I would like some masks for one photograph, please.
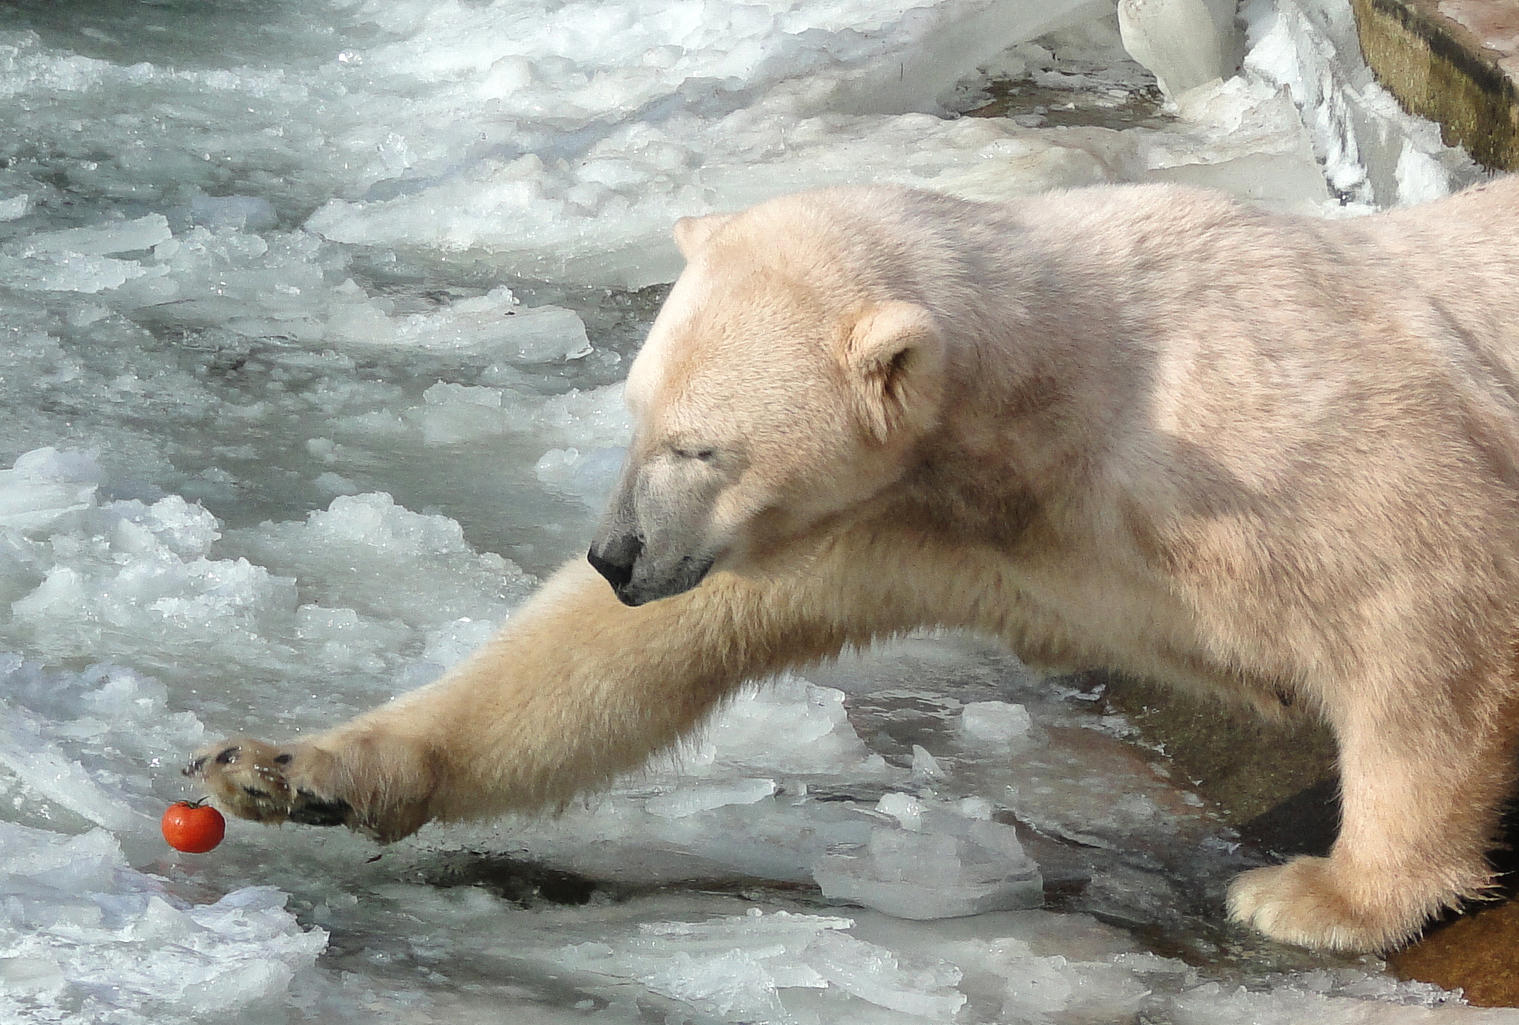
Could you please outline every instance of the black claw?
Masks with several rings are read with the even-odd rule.
[[[300,799],[288,815],[289,821],[318,826],[339,826],[345,824],[352,807],[344,800],[320,801],[308,792],[302,791],[299,794]]]

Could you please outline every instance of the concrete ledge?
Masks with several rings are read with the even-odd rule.
[[[1445,143],[1464,146],[1475,160],[1491,169],[1519,170],[1519,85],[1498,64],[1505,54],[1487,47],[1471,30],[1441,12],[1435,0],[1351,0],[1363,53],[1381,83],[1411,112],[1440,123]]]

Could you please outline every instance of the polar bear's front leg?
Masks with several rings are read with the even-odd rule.
[[[433,819],[455,820],[556,807],[630,769],[695,727],[721,698],[746,680],[836,654],[850,636],[837,624],[851,619],[844,600],[815,562],[808,575],[750,579],[720,572],[692,591],[635,608],[626,607],[583,559],[562,568],[492,641],[439,680],[307,741],[281,746],[243,739],[223,741],[196,754],[185,773],[203,780],[215,803],[233,815],[269,823],[289,821],[348,826],[385,842],[401,838]]]
[[[1384,951],[1408,941],[1438,912],[1485,894],[1494,875],[1485,857],[1512,779],[1510,731],[1506,715],[1495,715],[1493,708],[1432,708],[1427,700],[1373,701],[1336,715],[1342,778],[1342,829],[1329,857],[1299,857],[1285,864],[1246,872],[1232,883],[1228,897],[1230,916],[1277,940],[1311,948],[1345,951]]]

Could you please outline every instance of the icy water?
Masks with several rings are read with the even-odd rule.
[[[1078,2],[527,2],[523,0],[0,2],[0,573],[0,1022],[139,1022],[1338,1022],[1513,1020],[1389,978],[1374,959],[1328,959],[1269,945],[1220,922],[1228,876],[1260,861],[1120,718],[1106,714],[1097,680],[1042,680],[974,638],[922,637],[746,693],[692,743],[557,819],[430,829],[388,849],[336,831],[230,823],[227,842],[208,856],[174,855],[156,830],[164,804],[190,793],[177,768],[195,746],[232,731],[287,737],[326,726],[432,678],[488,635],[556,564],[581,552],[627,435],[619,384],[679,260],[667,236],[673,220],[816,184],[892,180],[987,198],[1121,179],[1212,183],[1277,208],[1334,216],[1440,194],[1474,175],[1429,126],[1401,117],[1347,47],[1348,12],[1334,4],[1254,6],[1244,73],[1164,103],[1150,75],[1121,52],[1110,5]]]

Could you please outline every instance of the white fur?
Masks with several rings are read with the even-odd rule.
[[[1482,892],[1490,877],[1483,853],[1512,776],[1519,586],[1519,181],[1503,180],[1423,208],[1334,223],[1269,215],[1208,193],[1165,187],[1101,188],[991,206],[889,188],[834,190],[780,199],[735,216],[683,222],[678,234],[689,261],[628,380],[637,427],[628,468],[593,548],[627,605],[582,560],[565,567],[491,644],[439,682],[285,751],[249,740],[216,747],[197,766],[224,808],[273,822],[329,802],[350,825],[390,839],[427,822],[558,805],[678,739],[742,681],[920,626],[967,627],[997,636],[1036,665],[1109,667],[1243,699],[1270,713],[1288,702],[1323,713],[1340,741],[1345,825],[1331,856],[1248,873],[1231,889],[1230,913],[1274,937],[1311,946],[1378,950],[1406,939],[1436,910]]]

